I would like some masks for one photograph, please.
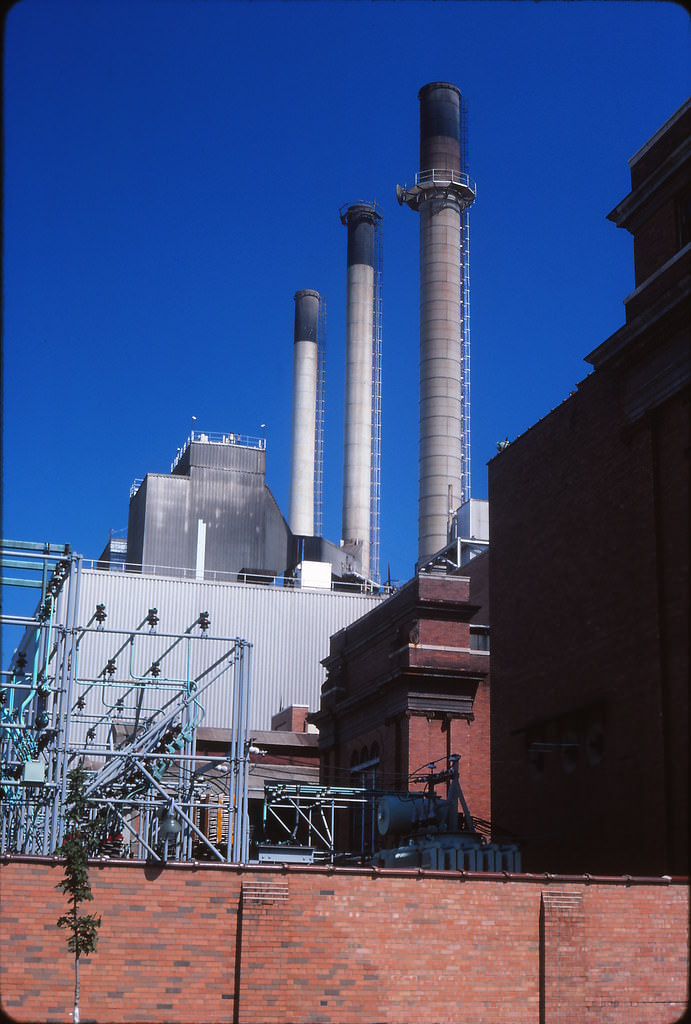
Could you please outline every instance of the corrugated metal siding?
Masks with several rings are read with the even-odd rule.
[[[204,469],[200,472],[191,469],[191,492],[189,532],[196,538],[197,519],[202,518],[207,525],[205,567],[211,571],[237,572],[244,568],[262,569],[267,575],[280,575],[286,567],[289,531],[268,488],[260,475]]]
[[[239,445],[218,444],[199,442],[193,442],[188,449],[189,459],[189,464],[192,468],[197,467],[261,475],[263,481],[265,468],[265,449],[251,448]]]
[[[127,537],[127,562],[141,565],[143,552],[145,519],[146,509],[147,479],[145,478],[130,501],[129,507]]]
[[[170,475],[148,474],[146,478],[146,504],[142,563],[147,566],[193,566],[195,562],[197,530],[195,521],[193,534],[189,527],[189,479]]]
[[[328,653],[330,636],[363,615],[384,599],[378,596],[165,578],[109,571],[83,570],[77,623],[84,625],[94,612],[97,603],[106,603],[108,629],[132,629],[140,623],[152,606],[159,610],[159,632],[181,633],[204,611],[209,611],[213,636],[240,637],[253,643],[250,724],[253,729],[269,729],[272,714],[290,704],[308,705],[311,711],[318,708],[324,670],[320,662]],[[227,729],[230,694],[227,686],[213,686],[203,700],[206,711],[203,725]],[[102,651],[94,651],[93,658],[104,660],[112,653],[113,637],[105,636]]]
[[[128,563],[151,567],[174,566],[193,569],[196,563],[198,520],[203,520],[206,525],[205,569],[235,574],[245,568],[260,570],[269,575],[281,575],[286,569],[290,543],[290,532],[274,498],[264,481],[263,470],[265,451],[239,447],[199,443],[191,445],[192,463],[188,477],[180,474],[148,474],[130,506],[130,525],[133,539],[128,542]]]

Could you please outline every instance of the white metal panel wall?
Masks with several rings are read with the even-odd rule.
[[[253,644],[250,725],[251,729],[269,729],[272,715],[282,706],[301,704],[317,711],[324,674],[321,662],[329,653],[329,637],[362,616],[384,599],[378,596],[232,583],[219,583],[158,577],[99,570],[83,570],[76,623],[83,626],[90,619],[98,602],[106,605],[107,627],[111,629],[134,629],[153,606],[158,609],[160,632],[181,633],[197,619],[202,610],[210,614],[210,636],[242,637]],[[229,726],[230,695],[221,684],[210,688],[204,699],[206,726],[225,728]]]

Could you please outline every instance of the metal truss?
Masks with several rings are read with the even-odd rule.
[[[64,804],[69,770],[81,762],[88,771],[86,793],[92,817],[99,820],[100,854],[160,860],[210,857],[226,862],[245,862],[249,859],[248,792],[248,718],[252,647],[245,639],[211,636],[209,614],[203,611],[183,633],[160,633],[158,610],[153,607],[134,629],[108,629],[106,604],[98,604],[84,626],[78,623],[82,557],[63,547],[2,541],[4,588],[34,587],[41,593],[34,614],[2,614],[3,640],[9,627],[24,629],[7,669],[3,670],[0,712],[0,853],[52,854],[61,847],[64,827]],[[229,694],[231,725],[228,757],[197,757],[196,730],[204,715],[204,697],[213,685],[222,685]],[[211,797],[205,774],[213,763],[218,768]],[[16,577],[5,577],[7,567],[20,571]],[[208,827],[215,811],[216,828]]]
[[[326,363],[327,315],[326,297],[321,296],[319,300],[317,335],[317,376],[315,436],[314,489],[313,509],[314,525],[314,534],[322,537],[323,523],[324,430],[325,400],[325,383]]]
[[[375,219],[374,256],[373,310],[372,367],[371,451],[370,488],[370,551],[369,576],[378,583],[380,579],[381,460],[382,383],[383,308],[382,304],[383,284],[383,260],[382,217],[377,205],[372,203],[377,215]]]
[[[273,783],[266,781],[262,814],[262,842],[267,842],[271,833],[279,837],[278,845],[297,846],[314,850],[315,860],[334,862],[336,855],[336,831],[339,824],[336,812],[347,812],[360,811],[359,818],[364,823],[366,815],[362,812],[367,807],[372,809],[374,802],[374,792],[370,789],[350,787],[335,787],[304,784]],[[361,848],[352,854],[364,858],[369,844],[363,830]],[[275,859],[282,860],[279,852]]]

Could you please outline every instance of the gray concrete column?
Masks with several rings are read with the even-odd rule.
[[[317,291],[303,290],[294,294],[295,310],[292,420],[289,511],[289,525],[292,533],[298,536],[312,536],[314,532],[315,425],[317,408],[318,326],[320,296]]]
[[[460,209],[456,201],[430,198],[420,208],[420,361],[419,430],[419,559],[423,560],[446,545],[450,494],[455,507],[460,503],[461,463],[461,339],[460,304],[461,297],[460,250]]]
[[[420,213],[420,348],[418,560],[422,563],[447,544],[450,504],[454,508],[461,503],[461,480],[463,463],[462,376],[463,346],[461,315],[462,275],[461,250],[461,214],[474,200],[475,186],[461,169],[461,94],[451,83],[435,82],[420,89],[420,169],[411,188],[397,187],[398,200]]]
[[[363,575],[369,575],[371,486],[373,338],[375,232],[378,215],[372,206],[365,204],[354,204],[340,217],[348,229],[346,314],[346,335],[342,536],[343,544],[359,556]]]

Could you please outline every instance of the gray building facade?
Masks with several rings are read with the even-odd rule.
[[[292,535],[273,495],[265,482],[265,445],[263,439],[252,439],[230,433],[218,436],[194,432],[173,463],[171,474],[148,473],[130,500],[127,542],[127,564],[158,573],[176,575],[180,569],[194,572],[195,578],[228,578],[242,572],[273,576],[283,575],[291,561]]]

